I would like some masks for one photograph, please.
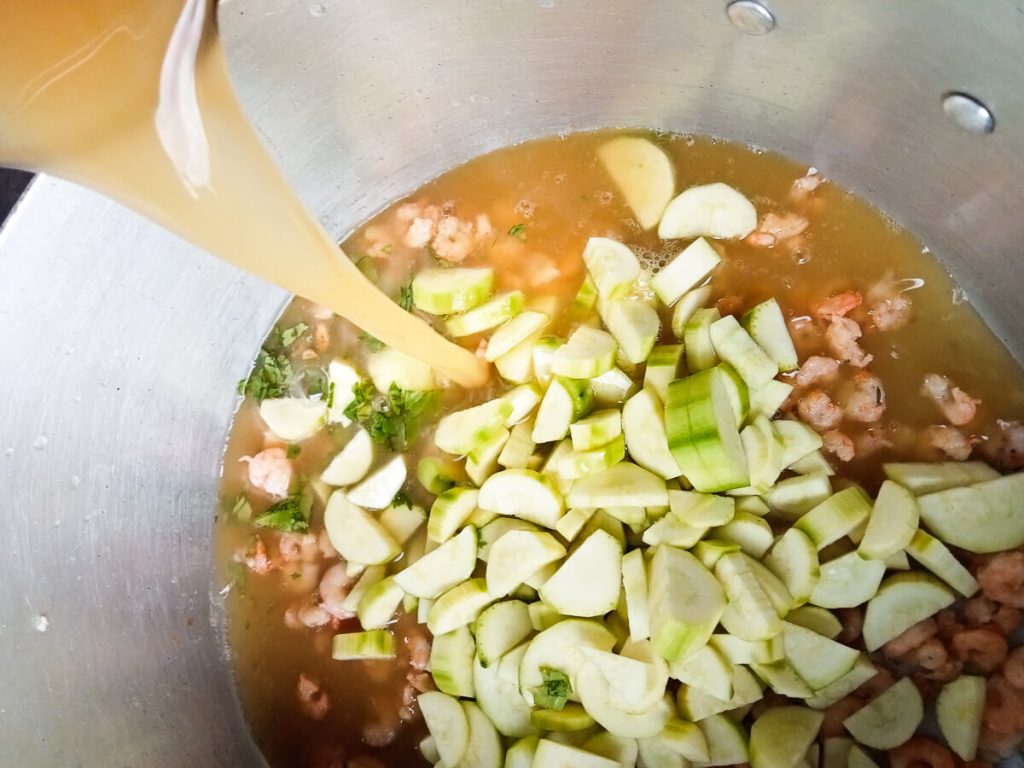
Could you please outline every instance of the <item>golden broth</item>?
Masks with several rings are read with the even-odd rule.
[[[774,295],[790,319],[802,317],[829,295],[847,288],[865,292],[884,279],[900,280],[912,302],[912,320],[902,329],[883,333],[866,328],[862,344],[875,358],[870,367],[886,386],[888,405],[880,429],[893,445],[844,465],[835,461],[839,474],[875,486],[883,459],[939,457],[920,437],[920,429],[942,421],[935,404],[919,393],[925,373],[942,372],[982,402],[978,439],[993,430],[994,420],[1024,417],[1024,390],[1019,369],[968,304],[954,299],[955,284],[916,239],[864,202],[829,183],[816,189],[806,212],[811,222],[798,247],[757,248],[742,242],[720,243],[726,259],[713,278],[714,295],[728,312],[741,310]],[[596,159],[595,148],[614,133],[601,132],[541,140],[493,152],[450,171],[373,218],[343,244],[345,251],[371,268],[384,291],[396,296],[413,271],[434,261],[426,249],[404,245],[401,206],[439,205],[466,222],[486,214],[493,230],[463,263],[495,266],[499,290],[518,288],[557,319],[549,332],[564,335],[573,323],[569,307],[583,277],[581,253],[589,236],[611,236],[636,247],[653,266],[674,255],[680,246],[638,229],[629,210]],[[417,720],[402,728],[394,745],[377,750],[362,742],[363,725],[400,708],[406,658],[381,669],[381,662],[332,662],[328,642],[335,629],[287,630],[283,613],[296,599],[286,573],[246,576],[244,586],[234,585],[226,598],[231,642],[242,698],[255,735],[273,765],[330,765],[330,759],[371,754],[390,766],[421,764],[415,744],[425,731]],[[791,208],[790,188],[807,168],[777,155],[707,138],[655,136],[676,164],[677,189],[716,180],[744,191],[762,213]],[[252,401],[241,406],[228,446],[224,471],[225,510],[246,487],[246,465],[238,459],[264,448],[264,428]],[[252,546],[254,528],[221,514],[215,532],[222,579],[231,582],[227,567],[235,553]],[[315,674],[332,697],[332,709],[320,723],[297,714],[295,683],[300,673]],[[364,343],[345,320],[331,322],[331,347],[310,362],[321,366],[338,354],[358,359]],[[337,447],[326,432],[304,445],[296,461],[300,471],[314,477]],[[819,328],[796,336],[802,359],[827,348]],[[298,299],[282,319],[282,327],[303,319],[312,326],[318,322],[314,307]],[[448,392],[447,407],[484,398],[485,393]],[[415,501],[430,502],[415,480],[406,485]],[[396,631],[400,639],[414,624],[410,616],[402,618]],[[845,421],[841,428],[852,436],[868,428]],[[322,503],[316,502],[312,530],[321,525]],[[431,443],[423,439],[411,452],[414,458]],[[472,336],[461,343],[473,350],[480,340]]]

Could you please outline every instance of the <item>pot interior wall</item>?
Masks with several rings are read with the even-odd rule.
[[[372,212],[454,164],[504,144],[569,130],[632,125],[710,134],[760,145],[799,158],[871,200],[924,239],[966,288],[967,294],[1019,358],[1024,304],[1015,300],[1023,280],[1014,260],[1024,243],[1023,102],[1017,81],[1024,16],[1022,2],[991,0],[981,9],[952,0],[866,1],[855,3],[770,2],[778,26],[765,37],[743,36],[727,21],[721,0],[605,2],[542,0],[394,2],[223,0],[220,20],[237,86],[254,122],[304,199],[339,238]],[[223,443],[234,403],[234,387],[287,296],[207,257],[121,208],[72,185],[45,179],[37,183],[0,236],[0,334],[15,370],[0,383],[0,482],[7,503],[0,529],[8,553],[0,590],[0,736],[9,763],[31,765],[252,765],[260,761],[238,712],[220,633],[208,542]],[[969,91],[994,109],[998,129],[989,136],[967,136],[943,116],[939,99],[948,90]]]

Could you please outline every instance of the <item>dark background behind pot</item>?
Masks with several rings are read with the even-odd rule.
[[[5,220],[33,177],[33,175],[27,172],[4,169],[0,169],[0,225]]]

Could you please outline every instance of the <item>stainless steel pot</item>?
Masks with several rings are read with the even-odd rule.
[[[339,238],[370,214],[450,166],[495,147],[552,133],[604,126],[646,126],[712,134],[757,144],[800,158],[873,201],[927,241],[1018,358],[1024,349],[1021,256],[1024,252],[1024,92],[1020,87],[1024,9],[1021,0],[835,0],[765,0],[775,27],[764,35],[770,18],[756,7],[733,7],[728,19],[723,0],[416,0],[223,0],[220,19],[237,85],[255,123],[305,201]],[[288,296],[203,255],[115,204],[60,181],[41,179],[0,235],[0,331],[9,370],[0,379],[0,538],[5,555],[0,590],[0,763],[37,766],[188,766],[262,764],[237,707],[222,635],[209,544],[223,444],[236,401],[234,387]],[[958,125],[985,129],[985,113],[968,101],[942,103],[949,91],[970,93],[994,114],[995,132],[972,135]]]

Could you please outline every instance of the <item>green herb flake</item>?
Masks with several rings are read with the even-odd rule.
[[[412,286],[412,282],[410,281],[401,286],[398,301],[399,305],[406,311],[411,311],[414,304]]]
[[[508,235],[524,241],[526,240],[526,223],[517,223],[508,230]]]
[[[309,527],[309,520],[312,504],[312,497],[306,492],[304,487],[300,486],[298,490],[288,497],[271,505],[262,515],[256,518],[254,522],[256,526],[273,528],[281,531],[302,533],[307,531]]]
[[[299,444],[292,443],[288,445],[286,452],[287,459],[293,459],[300,455],[302,449]]]
[[[564,708],[572,691],[569,677],[559,669],[543,666],[541,670],[543,683],[531,689],[535,704],[543,708],[560,711]]]
[[[250,502],[244,494],[240,494],[236,499],[231,510],[232,515],[238,522],[247,523],[251,521],[253,510]]]
[[[403,390],[393,382],[386,396],[378,394],[371,382],[359,382],[353,386],[354,400],[346,407],[345,417],[359,422],[376,442],[386,445],[392,450],[404,450],[414,442],[423,424],[435,411],[440,399],[440,392],[436,390],[421,391]]]
[[[310,329],[305,323],[300,322],[289,328],[282,330],[280,334],[280,341],[282,346],[289,347]]]
[[[290,362],[287,356],[264,347],[257,356],[253,369],[248,378],[239,382],[238,389],[239,394],[247,395],[259,401],[265,399],[283,397],[288,391],[295,376]]]
[[[399,490],[392,500],[391,505],[396,507],[401,506],[412,508],[412,503],[409,497],[403,490]]]
[[[328,386],[326,403],[329,410],[333,408],[334,404],[335,390],[335,386],[336,386],[334,382],[330,382]]]
[[[393,252],[393,245],[390,243],[380,248],[381,253],[387,255],[391,255]]]
[[[364,333],[359,337],[369,353],[375,353],[383,350],[386,346],[384,343],[369,333]]]

